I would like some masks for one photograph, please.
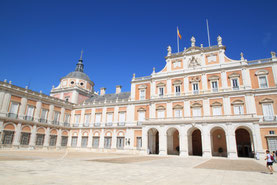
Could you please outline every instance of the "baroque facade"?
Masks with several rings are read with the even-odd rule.
[[[253,157],[258,154],[262,155],[265,149],[277,150],[277,122],[276,118],[277,108],[277,60],[275,52],[271,52],[271,58],[249,61],[245,59],[241,52],[241,60],[232,60],[225,55],[225,48],[222,44],[222,39],[219,35],[217,45],[210,47],[196,46],[194,36],[191,40],[191,47],[179,53],[172,53],[170,45],[166,58],[166,65],[159,73],[154,70],[150,76],[140,77],[133,75],[130,92],[121,92],[121,86],[117,85],[115,94],[105,94],[105,88],[101,88],[100,94],[94,93],[94,84],[84,72],[84,67],[82,56],[76,66],[76,70],[61,78],[59,86],[52,88],[50,96],[24,88],[13,85],[8,81],[0,82],[0,138],[1,148],[55,149],[70,148],[94,151],[139,153],[141,154],[178,155],[182,156],[195,155],[206,157],[219,156],[231,158],[244,157]]]

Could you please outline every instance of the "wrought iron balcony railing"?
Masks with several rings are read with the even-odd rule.
[[[14,113],[8,113],[8,117],[11,118],[17,119],[18,115]]]
[[[24,116],[24,119],[28,121],[33,121],[35,119],[31,116]]]

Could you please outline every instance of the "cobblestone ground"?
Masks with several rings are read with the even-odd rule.
[[[246,185],[277,184],[277,174],[269,175],[264,167],[264,161],[257,161],[253,159],[245,159],[231,160],[220,158],[207,159],[199,157],[187,157],[169,156],[165,157],[157,156],[145,156],[121,154],[103,153],[63,151],[2,151],[0,153],[0,173],[1,185],[12,184],[30,184],[34,185],[43,184],[67,184],[113,184],[117,185],[124,184],[157,184],[161,185],[178,184],[187,184],[192,185],[196,184],[213,185]]]

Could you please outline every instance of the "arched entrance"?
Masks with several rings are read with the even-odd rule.
[[[235,132],[236,137],[237,151],[238,157],[254,157],[254,151],[253,153],[254,147],[252,145],[251,139],[251,135],[248,130],[247,130],[243,128],[238,128]]]
[[[149,154],[159,154],[159,133],[157,129],[153,128],[152,128],[148,130],[148,150]]]
[[[222,128],[216,127],[211,130],[211,138],[212,156],[228,157],[227,156],[227,150],[226,137],[225,132]]]
[[[202,143],[201,132],[200,130],[196,128],[196,129],[189,130],[188,136],[189,150],[189,155],[203,156],[202,155]]]
[[[171,128],[167,130],[167,154],[172,155],[179,155],[180,146],[179,145],[179,131],[175,128]]]

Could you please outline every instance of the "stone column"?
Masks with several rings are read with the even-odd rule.
[[[13,144],[12,142],[13,147],[19,147],[20,143],[21,129],[21,123],[18,123],[15,129],[15,134],[13,140]]]
[[[141,153],[145,155],[149,153],[147,153],[148,146],[146,145],[148,145],[148,141],[147,128],[146,127],[142,127],[142,144]]]
[[[42,102],[40,101],[39,100],[36,104],[35,114],[34,115],[34,119],[35,121],[39,121],[40,117],[41,108],[42,106]]]
[[[101,129],[100,137],[99,146],[100,149],[104,149],[104,139],[105,135],[104,137],[105,132],[104,134],[104,129]]]
[[[81,129],[80,128],[78,135],[77,144],[77,148],[80,148],[81,147],[82,135]]]
[[[57,140],[56,147],[59,148],[61,147],[62,134],[62,130],[60,128],[58,131]]]
[[[37,127],[35,124],[32,128],[31,133],[29,146],[32,148],[34,148],[36,143],[36,133]]]
[[[9,107],[11,96],[11,94],[10,93],[6,93],[4,97],[4,98],[1,111],[0,116],[8,116],[6,115],[8,112]]]
[[[26,114],[25,115],[27,104],[27,100],[24,96],[22,99],[21,97],[21,105],[20,106],[18,115],[19,119],[24,119],[24,117]]]
[[[167,155],[167,137],[166,130],[164,126],[161,126],[159,132],[159,155]]]
[[[232,124],[231,123],[227,123],[227,127],[226,140],[227,148],[228,158],[234,159],[238,158],[236,144],[236,140],[235,133],[232,127]]]
[[[52,124],[54,111],[54,105],[50,105],[49,108],[48,121],[49,124]]]
[[[213,156],[211,154],[211,142],[210,131],[208,127],[207,123],[203,123],[202,126],[203,133],[201,134],[202,136],[202,145],[203,153],[203,157],[209,157]]]
[[[188,126],[186,125],[181,125],[180,128],[179,138],[180,142],[180,156],[182,156],[187,157],[188,155],[188,134],[187,136]]]
[[[49,147],[50,133],[50,129],[49,126],[46,130],[45,135],[43,147]]]
[[[112,138],[111,149],[116,149],[116,145],[117,139],[116,130],[114,129],[112,133]]]
[[[67,147],[71,147],[72,137],[72,131],[69,131],[68,139],[67,146]]]
[[[87,148],[91,149],[92,147],[92,142],[93,134],[92,129],[90,129],[89,134],[88,143]]]

